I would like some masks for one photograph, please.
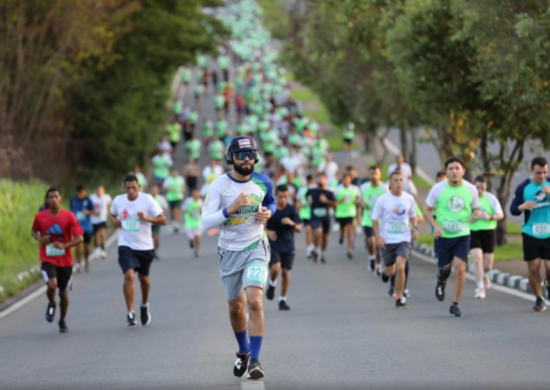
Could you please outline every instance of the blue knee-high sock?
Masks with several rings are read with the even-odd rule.
[[[250,342],[249,342],[247,330],[245,329],[243,332],[239,333],[235,333],[235,336],[238,342],[239,346],[239,354],[245,354],[250,352]]]
[[[259,356],[263,339],[263,336],[251,336],[250,339],[250,343],[251,359],[259,359]]]

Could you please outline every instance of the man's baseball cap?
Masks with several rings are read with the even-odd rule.
[[[257,149],[253,138],[245,136],[240,136],[232,139],[228,149],[229,153],[235,153],[243,151],[256,151]]]

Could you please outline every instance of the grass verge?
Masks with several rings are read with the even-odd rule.
[[[413,177],[413,182],[417,189],[421,190],[422,189],[431,189],[432,185],[416,174],[414,174]],[[388,177],[387,173],[388,169],[391,164],[392,163],[385,163],[381,166],[382,174],[382,181],[386,182],[388,181]]]

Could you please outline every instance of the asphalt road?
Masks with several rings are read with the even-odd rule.
[[[461,388],[506,389],[510,388],[547,389],[547,335],[548,313],[533,313],[531,302],[493,290],[485,301],[473,301],[473,283],[468,282],[462,307],[464,318],[449,318],[447,312],[450,302],[440,303],[434,297],[435,270],[433,266],[416,259],[412,261],[410,309],[396,310],[381,281],[367,270],[364,249],[358,249],[356,259],[347,261],[333,234],[328,265],[315,264],[305,258],[301,236],[288,299],[291,312],[278,312],[276,302],[265,302],[266,331],[261,360],[266,373],[265,381],[259,383],[233,378],[232,373],[236,343],[229,324],[227,307],[221,283],[218,278],[215,237],[206,239],[202,258],[194,259],[184,236],[168,234],[162,236],[161,261],[153,264],[151,302],[152,324],[147,327],[126,328],[126,313],[122,293],[122,274],[116,261],[116,247],[109,248],[109,259],[93,262],[90,273],[77,275],[68,318],[70,334],[59,334],[56,325],[44,321],[46,298],[40,297],[0,322],[0,389],[262,389],[328,389]]]

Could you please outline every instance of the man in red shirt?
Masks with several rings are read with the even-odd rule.
[[[62,334],[69,331],[65,320],[69,303],[68,293],[72,285],[72,273],[73,261],[71,248],[77,245],[83,241],[83,231],[74,214],[61,208],[62,199],[59,190],[55,188],[49,188],[46,194],[46,202],[49,208],[37,213],[32,228],[32,235],[40,244],[41,271],[47,287],[48,306],[46,313],[46,320],[51,323],[55,317],[56,306],[55,293],[59,288],[60,308],[59,330]]]

